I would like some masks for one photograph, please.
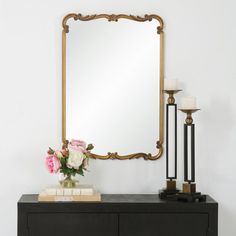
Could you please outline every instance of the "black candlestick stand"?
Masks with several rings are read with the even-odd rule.
[[[172,199],[174,195],[176,195],[179,191],[181,191],[176,188],[177,168],[177,104],[175,104],[175,100],[174,95],[175,94],[182,90],[164,90],[165,93],[169,95],[166,106],[166,188],[165,188],[160,191],[159,195],[161,199]],[[174,157],[174,168],[174,175],[172,176],[169,175],[169,161],[170,157],[169,152],[169,113],[170,107],[174,107],[174,152],[175,150]]]
[[[183,112],[187,114],[187,115],[184,126],[184,180],[182,192],[179,193],[175,196],[177,196],[177,200],[182,201],[194,202],[195,201],[205,201],[206,199],[206,195],[202,195],[200,192],[196,192],[195,173],[195,125],[193,124],[192,113],[193,113],[199,110],[200,109],[179,109]],[[189,137],[190,139],[190,145],[191,161],[190,166],[191,172],[191,176],[189,179],[189,159],[188,154],[189,142],[188,144]],[[189,129],[190,131],[190,137],[189,136]]]

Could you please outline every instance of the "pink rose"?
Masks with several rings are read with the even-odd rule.
[[[57,173],[60,168],[61,164],[60,166],[60,162],[56,155],[50,155],[46,157],[46,166],[49,172],[52,173]]]
[[[78,151],[83,152],[81,153],[85,153],[87,152],[86,147],[86,143],[84,141],[78,140],[74,140],[72,139],[70,143],[68,145],[69,150]]]

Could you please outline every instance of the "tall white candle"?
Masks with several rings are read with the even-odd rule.
[[[181,109],[195,109],[197,108],[196,103],[196,99],[197,98],[193,97],[187,96],[189,97],[183,97],[181,100]]]
[[[178,88],[178,80],[176,79],[165,79],[164,82],[164,89],[167,90],[177,90]]]

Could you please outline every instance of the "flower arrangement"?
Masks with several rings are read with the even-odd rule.
[[[84,176],[84,171],[86,171],[88,166],[89,154],[92,149],[93,149],[93,145],[92,144],[86,145],[85,141],[77,140],[71,140],[70,142],[66,141],[63,145],[62,150],[56,151],[51,148],[49,148],[47,157],[46,158],[46,166],[49,172],[52,173],[57,173],[59,172],[64,174],[65,178],[61,183],[63,187],[74,187],[76,183],[72,179],[71,177],[76,175],[76,174]]]

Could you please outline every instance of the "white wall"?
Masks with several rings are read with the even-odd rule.
[[[219,221],[219,236],[234,236],[236,232],[236,205],[235,201],[236,193],[234,186],[236,181],[235,173],[236,115],[235,101],[236,71],[235,67],[236,43],[235,10],[236,2],[232,0],[144,0],[140,1],[134,0],[104,1],[94,0],[89,1],[61,0],[0,0],[0,102],[1,106],[0,127],[1,136],[0,155],[1,164],[0,171],[0,235],[16,236],[17,217],[16,206],[18,198],[24,193],[38,193],[44,186],[57,182],[57,177],[48,174],[44,166],[44,155],[49,144],[53,147],[60,146],[61,122],[60,90],[61,66],[61,50],[60,39],[62,17],[68,12],[80,12],[86,14],[106,12],[135,14],[156,13],[164,18],[166,25],[166,77],[177,77],[183,82],[184,94],[194,95],[199,98],[199,105],[203,110],[194,116],[197,126],[197,180],[199,190],[213,196],[219,203],[220,208]],[[87,174],[83,181],[92,182],[103,192],[123,193],[127,192],[142,193],[153,192],[162,187],[164,183],[164,158],[156,162],[134,161],[121,162],[117,161],[95,161],[91,163],[91,173]],[[179,124],[180,131],[179,138],[179,156],[182,160],[182,125]],[[184,117],[179,113],[179,119]]]

